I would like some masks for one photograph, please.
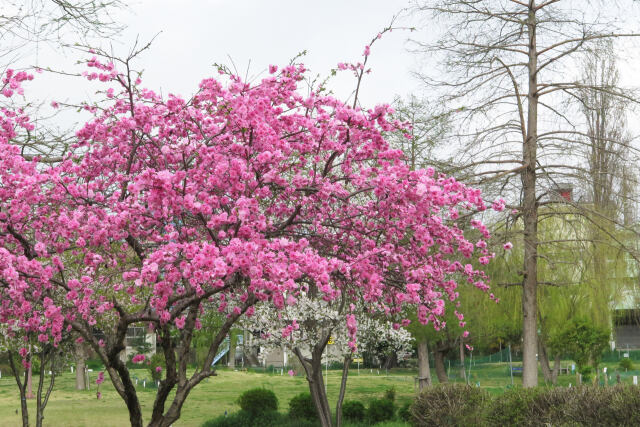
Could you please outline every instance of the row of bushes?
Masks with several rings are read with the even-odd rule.
[[[310,393],[302,393],[293,397],[290,401],[288,414],[281,414],[277,412],[278,406],[278,400],[275,394],[270,390],[262,388],[256,388],[245,392],[236,400],[242,410],[228,416],[221,416],[205,423],[202,427],[231,427],[260,425],[265,427],[286,426],[306,427],[316,426],[318,422],[318,415]],[[366,423],[371,425],[393,419],[396,411],[395,402],[395,390],[392,388],[386,391],[383,398],[371,401],[367,407],[360,401],[345,401],[342,408],[342,414],[345,421],[358,424]],[[408,404],[401,411],[408,420],[409,408]]]
[[[519,426],[577,425],[594,426],[640,426],[640,388],[633,386],[598,387],[590,386],[523,389],[515,388],[507,391],[501,395],[492,397],[483,389],[457,384],[434,386],[419,395],[409,409],[407,415],[409,421],[415,426],[449,425],[454,426],[480,425]]]

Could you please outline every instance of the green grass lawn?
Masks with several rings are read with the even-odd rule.
[[[239,410],[235,402],[238,396],[245,390],[256,387],[263,387],[273,390],[279,399],[279,410],[285,413],[288,409],[288,401],[298,393],[308,391],[307,383],[304,377],[291,377],[287,374],[281,375],[220,370],[217,376],[204,381],[189,396],[183,408],[180,420],[173,426],[200,426],[204,421],[222,414]],[[108,379],[101,385],[102,399],[97,401],[94,381],[90,391],[75,391],[75,376],[69,372],[56,378],[56,385],[45,412],[45,426],[129,426],[127,407],[111,385]],[[393,386],[396,390],[396,399],[399,405],[409,401],[414,394],[413,376],[410,372],[391,373],[387,376],[366,370],[361,370],[360,375],[354,372],[349,378],[346,399],[360,400],[364,402],[380,397],[385,389]],[[19,398],[18,392],[14,379],[3,372],[0,382],[0,426],[16,426],[21,424]],[[144,416],[149,417],[156,390],[139,388],[138,392]],[[341,371],[330,371],[328,378],[328,394],[333,406],[338,394]],[[35,423],[35,402],[30,401],[30,419]],[[147,375],[147,370],[134,370],[133,374],[141,378]]]
[[[236,399],[245,390],[256,387],[263,387],[273,390],[279,399],[279,410],[285,413],[288,409],[288,401],[297,393],[309,391],[304,377],[272,374],[232,371],[221,368],[217,375],[198,385],[188,398],[183,408],[181,418],[174,426],[199,426],[205,421],[220,415],[237,411]],[[107,379],[101,386],[102,400],[96,400],[95,379],[97,372],[92,372],[92,391],[75,391],[75,375],[68,372],[56,378],[56,385],[45,413],[45,426],[129,426],[127,408]],[[386,389],[395,386],[397,406],[401,406],[412,399],[415,393],[414,384],[415,370],[397,369],[389,372],[361,369],[359,375],[354,368],[349,377],[345,400],[361,400],[365,405],[372,399],[381,397]],[[502,393],[512,383],[507,363],[487,363],[471,367],[472,382],[494,394]],[[18,393],[14,380],[4,371],[0,383],[0,426],[16,426],[21,424]],[[140,382],[138,390],[144,416],[149,417],[155,395],[155,389],[143,389]],[[341,370],[330,370],[328,376],[328,391],[330,402],[333,407],[338,394]],[[559,385],[576,384],[576,375],[561,375],[559,379]],[[637,371],[622,374],[622,382],[631,384],[633,375],[640,375]],[[132,374],[140,378],[148,377],[148,370],[133,370]],[[31,420],[35,423],[35,402],[29,401]],[[615,383],[615,364],[607,365]],[[514,376],[514,385],[521,385],[521,376]],[[455,378],[457,371],[451,369],[449,373],[454,381],[461,381]],[[431,372],[436,383],[435,372]],[[38,377],[34,377],[35,385]]]

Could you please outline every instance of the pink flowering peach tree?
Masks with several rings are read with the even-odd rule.
[[[486,209],[479,191],[431,170],[409,170],[400,151],[391,149],[384,136],[401,125],[389,120],[390,106],[382,105],[369,110],[351,107],[318,91],[298,91],[306,70],[300,65],[270,68],[270,76],[250,84],[231,74],[203,80],[191,97],[165,96],[141,87],[135,74],[119,71],[112,60],[92,57],[86,77],[105,85],[106,102],[86,109],[93,115],[77,132],[71,151],[59,163],[25,159],[16,143],[33,125],[21,111],[0,109],[0,323],[37,334],[39,341],[56,345],[67,330],[79,334],[101,359],[115,388],[127,405],[132,426],[142,426],[143,418],[134,382],[122,358],[128,326],[142,324],[155,330],[166,364],[147,425],[168,427],[179,418],[184,401],[196,385],[215,374],[211,364],[222,341],[241,316],[252,316],[256,302],[267,302],[277,310],[296,303],[296,292],[315,292],[326,302],[341,299],[374,306],[381,313],[395,315],[411,304],[422,323],[438,324],[447,301],[456,301],[458,280],[465,280],[484,290],[488,281],[484,273],[458,260],[472,257],[486,264],[493,255],[465,237],[466,212]],[[204,307],[214,307],[226,316],[201,365],[187,371],[188,353]],[[16,96],[28,74],[8,72],[3,81],[3,96]],[[355,339],[358,319],[346,309],[344,318]],[[470,223],[488,238],[487,229],[477,220]]]

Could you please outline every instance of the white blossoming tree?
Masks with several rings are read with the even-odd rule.
[[[276,349],[287,349],[296,355],[305,371],[311,395],[318,412],[330,416],[331,412],[325,390],[322,372],[323,355],[330,361],[343,361],[343,368],[339,397],[336,406],[336,424],[341,426],[341,410],[346,388],[349,367],[355,351],[373,351],[383,343],[402,358],[410,354],[412,336],[399,324],[390,322],[386,316],[381,316],[376,308],[363,305],[346,304],[343,299],[328,301],[315,296],[312,292],[301,292],[296,297],[289,296],[284,309],[278,310],[267,304],[257,306],[254,315],[245,319],[243,326],[259,335],[259,342],[267,353]],[[331,339],[332,344],[330,349],[326,348]],[[356,324],[356,314],[359,320]]]

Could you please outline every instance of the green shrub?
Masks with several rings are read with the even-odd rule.
[[[417,396],[410,410],[412,424],[416,426],[451,425],[480,425],[482,420],[482,411],[488,400],[486,392],[479,388],[460,384],[442,384],[430,387]]]
[[[342,408],[342,414],[345,420],[353,422],[362,422],[365,418],[365,406],[359,401],[344,401]]]
[[[615,426],[629,426],[640,425],[640,413],[636,410],[640,404],[640,390],[634,386],[596,387],[586,385],[581,387],[563,388],[513,389],[494,399],[487,410],[485,420],[488,425],[513,426],[530,426],[555,425],[572,426],[576,425]]]
[[[411,411],[410,413],[411,404],[412,403],[408,402],[402,406],[398,411],[398,416],[401,420],[406,422],[410,422],[411,418]]]
[[[531,420],[533,401],[543,390],[534,388],[525,389],[521,388],[513,388],[489,401],[486,413],[486,419],[490,425],[512,426],[526,425]]]
[[[149,360],[147,367],[150,373],[151,378],[155,381],[158,381],[162,379],[165,366],[165,360],[164,355],[160,353],[155,353]],[[156,369],[160,367],[160,370]]]
[[[289,414],[290,418],[295,419],[300,419],[313,420],[318,419],[318,416],[316,408],[310,393],[305,393],[303,392],[293,397],[289,402]]]
[[[395,410],[394,404],[391,400],[383,398],[384,399],[375,399],[370,402],[367,412],[367,417],[368,421],[372,424],[393,419]]]
[[[592,382],[593,378],[592,376],[593,372],[593,368],[590,366],[581,366],[583,367],[579,367],[578,371],[581,375],[581,380],[583,384],[588,384]]]
[[[277,411],[278,407],[278,401],[276,396],[273,391],[263,388],[255,388],[246,391],[240,395],[237,401],[243,411],[247,412],[250,416],[255,417],[259,415],[261,416],[268,412]]]
[[[625,371],[630,371],[634,369],[634,366],[632,360],[629,358],[622,358],[624,359],[620,360],[619,365],[620,368]]]
[[[386,389],[384,393],[384,398],[389,400],[395,403],[396,391],[395,387],[391,387],[387,389]]]
[[[640,414],[637,409],[640,404],[640,392],[637,387],[631,386],[600,387],[588,386],[582,386],[564,390],[568,398],[562,412],[556,417],[560,422],[568,424],[612,426],[633,426],[640,425]]]
[[[254,415],[243,410],[226,416],[222,416],[206,421],[201,427],[245,427],[259,425],[262,427],[278,427],[285,426],[289,423],[282,415],[275,411],[269,411],[261,413],[259,423],[258,425]]]

